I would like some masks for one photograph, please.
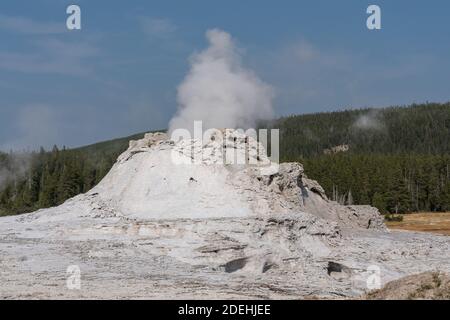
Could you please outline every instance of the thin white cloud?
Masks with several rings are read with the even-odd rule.
[[[65,23],[42,22],[31,19],[25,17],[13,16],[7,16],[0,13],[0,29],[5,30],[16,33],[33,35],[40,34],[57,34],[65,32]]]
[[[159,38],[164,38],[171,35],[177,30],[177,26],[173,22],[168,19],[162,18],[144,17],[140,17],[139,20],[140,26],[143,32],[149,36]]]
[[[285,54],[290,55],[296,59],[297,61],[301,63],[305,63],[316,59],[321,56],[320,52],[310,43],[304,40],[302,40],[290,46],[286,49],[287,53]]]
[[[324,50],[321,48],[306,40],[303,39],[290,44],[282,48],[282,49],[275,53],[280,61],[285,65],[296,68],[296,67],[318,69],[341,69],[348,68],[357,56],[357,54],[345,52],[337,50]]]
[[[16,138],[3,144],[0,150],[14,150],[18,151],[33,150],[41,146],[48,148],[57,143],[60,135],[59,125],[61,122],[55,109],[47,105],[41,104],[33,104],[21,108],[18,113],[15,122],[15,127],[17,134]]]
[[[72,42],[53,39],[45,39],[38,42],[32,42],[33,52],[18,52],[0,51],[0,69],[25,73],[42,73],[72,75],[88,75],[92,73],[92,66],[85,62],[98,54],[98,49],[94,46],[87,42]]]
[[[433,68],[437,68],[439,57],[435,54],[420,55],[409,52],[402,52],[383,60],[373,59],[373,53],[364,48],[360,50],[349,50],[342,47],[319,45],[304,39],[300,39],[286,44],[269,52],[261,50],[256,66],[263,71],[265,78],[272,82],[278,89],[276,104],[280,114],[286,114],[304,112],[314,112],[339,108],[358,107],[383,106],[408,103],[412,101],[425,101],[427,96],[426,89],[413,90],[409,89],[418,85]]]

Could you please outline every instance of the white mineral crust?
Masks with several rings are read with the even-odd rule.
[[[368,280],[378,277],[381,284],[411,274],[431,270],[450,271],[450,237],[411,232],[388,231],[379,212],[370,206],[342,206],[328,199],[319,183],[307,178],[300,163],[281,163],[278,171],[268,175],[270,160],[256,151],[263,147],[250,137],[232,131],[223,142],[219,139],[205,141],[190,140],[170,141],[164,133],[147,134],[143,139],[130,142],[130,148],[122,154],[106,177],[92,190],[69,200],[60,206],[27,214],[0,218],[0,298],[149,298],[153,299],[210,298],[254,298],[353,297],[368,291]],[[79,266],[81,289],[67,287],[67,268],[74,265]],[[234,165],[226,152],[232,152],[252,164]],[[181,164],[173,159],[177,158],[195,162]]]

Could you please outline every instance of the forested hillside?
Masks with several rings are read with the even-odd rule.
[[[370,204],[378,208],[384,213],[402,213],[416,211],[450,211],[450,103],[446,104],[428,104],[372,110],[364,109],[286,117],[279,120],[272,126],[281,129],[280,150],[281,161],[298,161],[302,162],[308,175],[319,181],[326,191],[329,197],[342,203]],[[337,146],[347,146],[349,151],[327,154],[323,153]]]
[[[273,122],[270,126],[281,130],[280,151],[281,161],[299,161],[303,163],[308,175],[322,184],[330,198],[348,204],[372,204],[383,212],[440,211],[450,210],[450,103],[444,104],[429,104],[381,109],[366,109],[285,117]],[[115,161],[118,155],[127,148],[129,139],[139,139],[143,134],[133,136],[70,150],[54,148],[48,152],[42,149],[38,152],[24,155],[0,153],[0,214],[16,214],[56,205],[81,192],[86,192],[102,179]]]
[[[303,159],[305,170],[310,177],[317,179],[324,188],[330,198],[344,204],[370,204],[378,208],[383,213],[404,213],[420,211],[450,211],[450,155],[434,155],[404,154],[394,155],[341,153],[330,156],[323,156]]]
[[[20,155],[0,153],[0,215],[15,214],[33,211],[40,208],[55,206],[76,195],[88,191],[100,181],[108,172],[118,157],[128,146],[129,140],[143,138],[143,133],[131,136],[99,143],[85,147],[68,150],[64,148],[60,150],[55,146],[52,151],[46,152],[43,148],[38,152],[25,155]]]
[[[272,126],[281,130],[281,155],[285,161],[295,160],[299,157],[309,157],[323,154],[324,149],[344,144],[349,145],[351,153],[357,153],[370,154],[374,153],[385,154],[403,154],[407,153],[440,155],[445,154],[450,154],[450,103],[445,104],[435,104],[415,105],[408,107],[395,107],[383,109],[364,109],[294,116],[283,118],[275,122]]]

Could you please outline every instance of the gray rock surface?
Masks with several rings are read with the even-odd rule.
[[[436,270],[450,272],[449,237],[409,232],[388,232],[377,209],[366,206],[342,206],[328,199],[318,183],[306,177],[299,163],[281,164],[278,172],[266,173],[260,167],[267,165],[267,160],[253,154],[259,165],[237,166],[219,164],[223,145],[217,141],[201,144],[201,154],[208,154],[196,165],[174,165],[170,157],[172,150],[185,157],[188,149],[199,141],[171,141],[163,134],[147,134],[144,139],[130,143],[130,148],[121,155],[111,171],[99,185],[89,192],[69,200],[60,206],[24,215],[0,218],[0,298],[151,298],[155,299],[198,298],[251,298],[354,297],[370,290],[370,280],[376,275],[380,285],[410,274]],[[77,265],[81,273],[81,290],[67,288],[67,267]],[[226,140],[227,147],[244,153],[249,150]],[[237,133],[237,142],[251,140]]]

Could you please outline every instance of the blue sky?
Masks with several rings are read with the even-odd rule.
[[[277,115],[295,114],[371,106],[377,107],[428,101],[444,102],[450,100],[450,2],[444,0],[424,1],[399,0],[393,1],[330,0],[300,1],[231,0],[221,1],[191,0],[187,1],[39,0],[1,0],[0,9],[0,150],[19,149],[54,145],[78,146],[147,130],[165,128],[176,109],[176,89],[189,69],[188,57],[206,46],[205,31],[214,27],[230,32],[244,52],[244,63],[275,88],[276,95],[274,106]],[[82,11],[82,31],[68,31],[65,26],[66,9],[69,4],[78,4]],[[382,12],[382,31],[369,31],[366,27],[366,9],[370,3],[380,5]]]

